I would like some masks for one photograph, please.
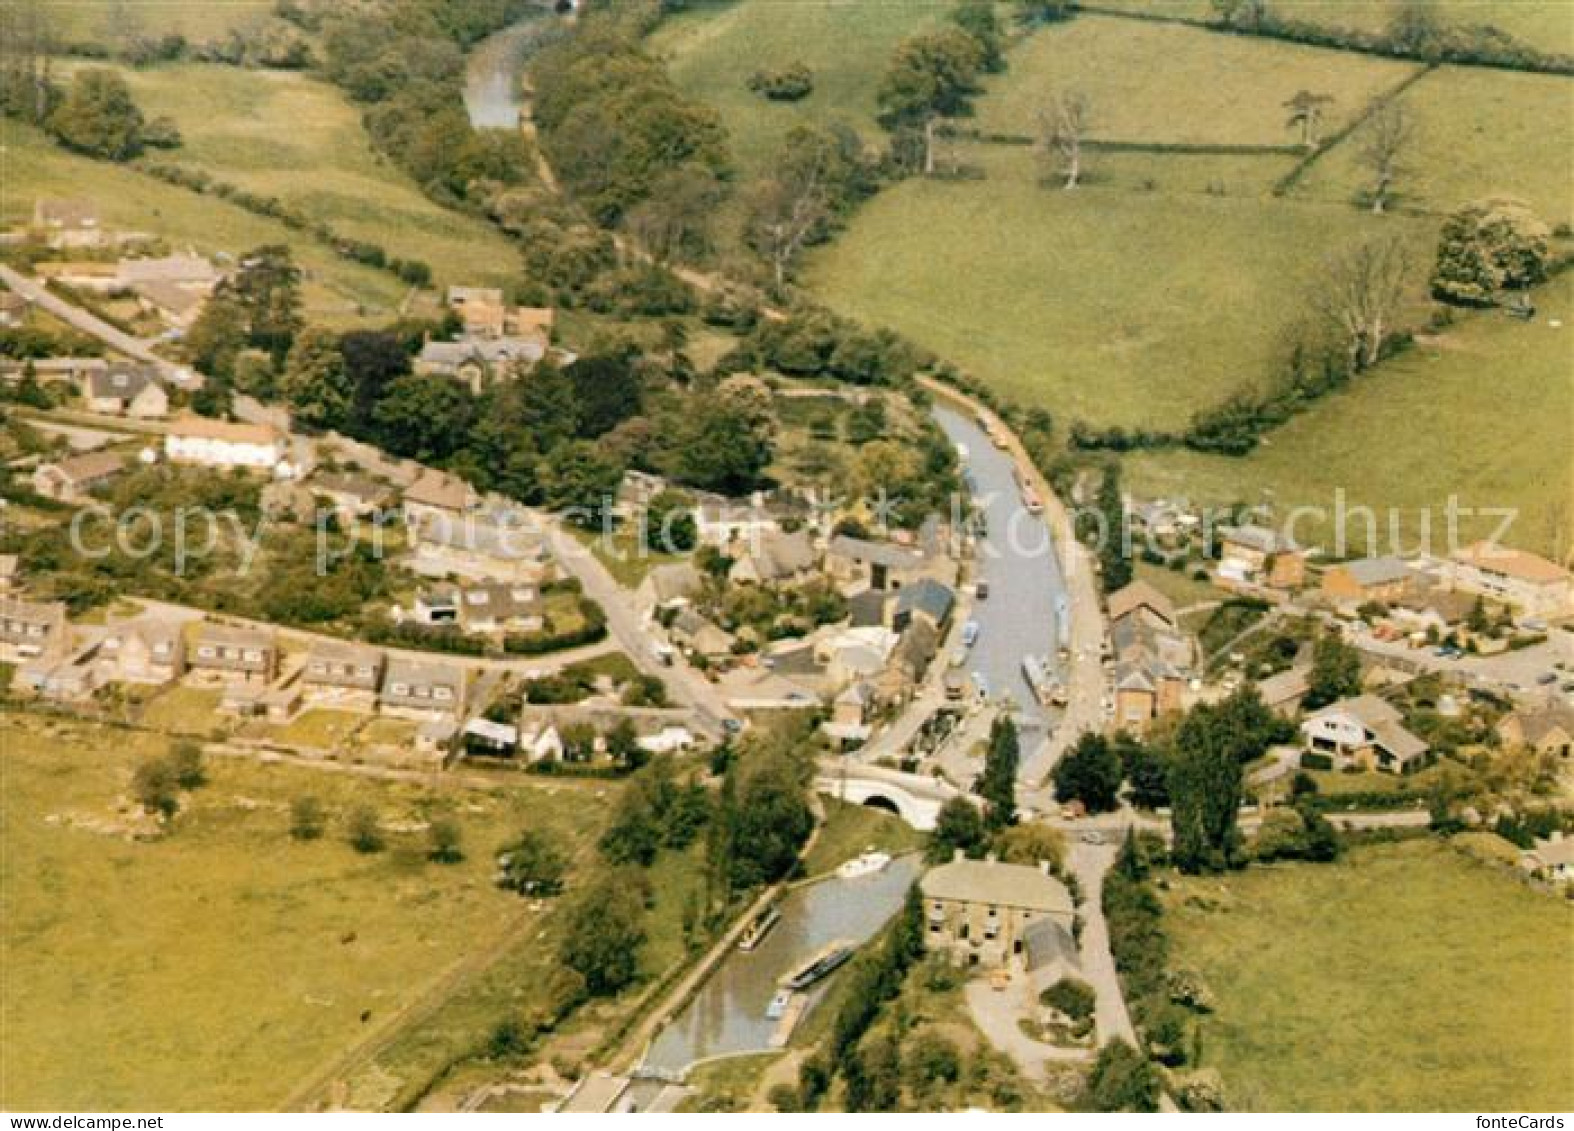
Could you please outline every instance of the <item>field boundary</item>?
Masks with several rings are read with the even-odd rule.
[[[1302,160],[1275,183],[1272,189],[1272,196],[1286,197],[1318,161],[1346,140],[1378,111],[1391,104],[1426,77],[1436,72],[1441,64],[1432,63],[1424,65],[1397,83],[1387,91],[1373,98],[1360,113],[1328,136],[1306,153]]]

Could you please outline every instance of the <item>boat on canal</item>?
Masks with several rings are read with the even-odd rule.
[[[770,931],[781,920],[781,912],[777,904],[771,904],[750,922],[740,937],[738,944],[738,949],[745,952],[753,951],[763,940]]]
[[[890,863],[892,858],[890,854],[872,850],[867,850],[857,857],[847,861],[838,867],[837,874],[846,880],[874,874],[883,871]]]
[[[780,984],[788,991],[800,991],[808,988],[828,976],[852,958],[855,951],[854,946],[844,940],[839,940],[830,944],[801,966],[787,975]]]

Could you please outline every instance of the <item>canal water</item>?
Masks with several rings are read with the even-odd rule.
[[[972,617],[981,627],[963,670],[983,674],[993,698],[1004,696],[1016,703],[1023,757],[1019,778],[1037,782],[1049,769],[1045,721],[1050,712],[1039,706],[1021,668],[1024,656],[1047,656],[1053,670],[1066,677],[1057,657],[1066,610],[1067,589],[1046,521],[1025,509],[1013,476],[1014,462],[1008,453],[995,447],[974,419],[940,402],[934,408],[935,419],[951,441],[968,449],[965,464],[976,486],[975,501],[986,518],[986,533],[978,544],[978,576],[988,583],[989,597],[973,603]]]
[[[522,101],[520,80],[524,62],[555,22],[546,12],[542,11],[502,30],[476,44],[468,54],[465,93],[466,108],[472,126],[478,129],[515,129],[519,126]]]
[[[896,859],[880,873],[848,880],[836,876],[790,890],[780,903],[781,919],[753,952],[731,951],[692,1000],[655,1038],[645,1058],[645,1068],[677,1073],[698,1061],[721,1055],[768,1051],[777,1023],[764,1015],[781,979],[837,939],[861,944],[873,936],[901,906],[921,864],[916,854]],[[843,975],[845,967],[809,991],[811,1011],[830,984]]]

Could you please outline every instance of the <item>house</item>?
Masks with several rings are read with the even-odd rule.
[[[207,673],[229,682],[264,684],[271,683],[277,670],[278,650],[273,634],[267,630],[232,627],[206,622],[199,629],[195,642],[188,652],[189,665],[193,672]]]
[[[1111,654],[1115,664],[1114,727],[1141,733],[1158,717],[1183,708],[1196,659],[1192,640],[1175,626],[1173,604],[1150,586],[1138,582],[1111,595],[1109,602],[1112,614],[1110,629]]]
[[[532,764],[545,761],[561,761],[564,755],[564,746],[560,735],[556,728],[549,724],[541,723],[521,726],[518,747],[519,754]]]
[[[429,625],[458,624],[460,615],[458,591],[453,586],[443,585],[417,592],[412,609],[415,619],[421,623]]]
[[[548,353],[547,345],[535,337],[501,337],[482,339],[466,339],[454,342],[427,341],[416,358],[413,367],[416,374],[451,378],[461,381],[478,395],[489,381],[503,377],[517,366],[529,367],[539,363]],[[572,356],[558,351],[559,358],[566,361]]]
[[[186,647],[180,623],[174,621],[146,616],[113,625],[99,647],[99,656],[111,682],[159,685],[181,678],[186,669]]]
[[[1527,872],[1541,879],[1557,883],[1574,882],[1574,839],[1559,831],[1554,831],[1549,838],[1534,840],[1532,848],[1521,853],[1520,864]]]
[[[154,367],[150,365],[114,363],[82,373],[80,387],[84,407],[91,412],[142,419],[164,418],[169,412],[169,399]]]
[[[1408,774],[1428,765],[1429,749],[1426,742],[1404,728],[1399,710],[1374,695],[1365,694],[1331,704],[1313,713],[1301,724],[1304,746],[1309,753],[1329,756],[1335,769],[1350,766],[1392,773]]]
[[[741,713],[810,709],[819,707],[822,701],[820,695],[812,689],[792,679],[774,672],[755,668],[738,668],[723,676],[718,686],[729,709]]]
[[[450,518],[424,518],[410,527],[414,549],[410,565],[418,571],[431,575],[464,574],[490,576],[501,570],[511,570],[516,577],[525,574],[538,575],[547,554],[546,533],[519,511],[504,511],[491,514],[474,513]]]
[[[544,604],[538,587],[532,584],[501,582],[487,582],[463,588],[459,594],[459,622],[466,631],[479,633],[526,632],[538,632],[544,625]]]
[[[172,282],[154,279],[136,282],[129,289],[142,309],[153,314],[174,329],[187,330],[195,323],[209,297],[209,292]]]
[[[122,258],[116,266],[117,279],[122,288],[133,289],[143,284],[156,283],[177,286],[205,294],[210,293],[221,279],[221,273],[212,261],[203,256],[188,254],[175,254],[157,257]]]
[[[1408,594],[1392,611],[1396,620],[1419,631],[1433,630],[1440,636],[1465,624],[1472,612],[1478,598],[1466,593],[1436,587],[1432,587]]]
[[[862,584],[879,591],[898,590],[923,575],[925,560],[919,552],[888,543],[875,542],[846,535],[837,535],[830,540],[825,559],[825,569],[834,580],[846,584]]]
[[[812,538],[807,532],[801,530],[790,533],[774,530],[750,539],[736,549],[736,558],[728,576],[730,581],[741,584],[788,584],[807,578],[815,569],[818,558]]]
[[[656,566],[647,573],[638,590],[637,601],[640,608],[649,611],[669,609],[685,602],[699,592],[703,585],[703,575],[689,560]]]
[[[446,295],[447,305],[459,318],[467,335],[500,336],[504,333],[506,305],[503,292],[500,288],[449,286]]]
[[[671,640],[686,650],[711,662],[722,662],[732,657],[735,637],[688,607],[683,608],[674,619],[668,630]]]
[[[189,415],[174,422],[165,436],[165,455],[173,462],[225,469],[249,469],[271,472],[285,459],[286,447],[280,432],[270,425],[236,423]]]
[[[31,304],[23,297],[10,291],[0,291],[0,328],[16,328],[24,323]]]
[[[1309,689],[1309,668],[1304,666],[1294,666],[1260,681],[1257,686],[1259,696],[1265,706],[1286,718],[1293,718],[1298,714],[1303,700]]]
[[[0,598],[0,660],[11,662],[58,655],[68,646],[68,626],[65,603],[61,602],[34,602],[13,598]]]
[[[513,755],[519,744],[519,729],[515,726],[478,717],[468,721],[462,729],[466,747],[468,751],[503,756]]]
[[[384,713],[406,717],[424,718],[441,714],[455,715],[463,708],[465,689],[465,673],[461,667],[440,662],[420,661],[394,657],[389,660],[381,694],[380,706]]]
[[[639,737],[636,741],[640,748],[652,756],[680,752],[693,746],[695,739],[691,731],[681,726],[666,726],[657,731]]]
[[[96,662],[97,644],[90,644],[75,654],[63,659],[43,656],[30,660],[19,667],[15,679],[20,686],[30,689],[43,698],[60,702],[76,702],[87,699],[105,683],[105,671]]]
[[[831,718],[822,727],[826,734],[843,742],[861,742],[867,740],[871,732],[869,721],[877,701],[876,690],[869,682],[859,681],[849,685],[840,692],[832,702]]]
[[[96,204],[90,200],[79,198],[40,199],[35,202],[32,226],[37,236],[50,247],[58,249],[96,247],[106,243],[106,233],[101,224]]]
[[[1110,595],[1107,601],[1108,618],[1112,621],[1120,620],[1140,610],[1159,619],[1162,623],[1173,626],[1176,622],[1177,614],[1173,602],[1155,587],[1145,581],[1135,581]]]
[[[1574,708],[1554,702],[1541,706],[1516,710],[1504,716],[1498,723],[1495,729],[1502,743],[1509,747],[1527,747],[1540,753],[1553,755],[1566,759],[1574,755]]]
[[[1454,589],[1512,606],[1523,615],[1535,617],[1557,617],[1574,612],[1574,582],[1568,570],[1553,562],[1531,553],[1484,542],[1479,542],[1456,551],[1445,566],[1446,582]]]
[[[108,483],[123,470],[126,464],[125,457],[118,453],[101,451],[68,457],[58,461],[39,464],[31,476],[33,489],[40,495],[63,503],[78,503],[84,501],[93,489]]]
[[[1001,968],[1025,953],[1027,929],[1042,921],[1054,922],[1068,932],[1072,930],[1075,911],[1070,891],[1050,873],[1047,861],[1037,866],[1001,863],[993,858],[970,861],[958,849],[952,860],[925,873],[919,883],[924,905],[925,949],[946,954],[962,964]]]
[[[1386,556],[1365,558],[1336,564],[1325,570],[1321,582],[1321,592],[1332,601],[1342,605],[1355,606],[1372,603],[1394,605],[1409,595],[1416,580],[1416,573],[1399,558]]]
[[[428,521],[451,522],[462,518],[480,505],[480,498],[468,483],[456,476],[427,468],[404,492],[402,500],[403,517],[406,525],[415,528]]]
[[[107,261],[92,259],[43,260],[34,265],[34,272],[38,279],[46,283],[66,286],[76,291],[103,296],[112,295],[121,289],[115,264]]]
[[[884,591],[870,588],[864,588],[846,595],[848,614],[848,622],[851,627],[880,626],[886,624],[886,613],[890,598],[890,594]]]
[[[955,605],[955,592],[949,587],[926,576],[903,588],[897,594],[891,627],[900,634],[917,618],[922,618],[936,629],[940,629],[948,622]]]
[[[373,517],[388,509],[393,504],[393,488],[366,476],[348,473],[319,472],[306,485],[311,492],[325,501],[344,520]]]
[[[371,706],[380,685],[385,659],[381,649],[362,645],[318,640],[311,648],[301,671],[301,679],[304,694],[313,701]]]
[[[1216,575],[1221,581],[1279,589],[1300,587],[1305,582],[1305,554],[1290,540],[1263,526],[1248,524],[1223,530],[1221,537],[1221,549]]]

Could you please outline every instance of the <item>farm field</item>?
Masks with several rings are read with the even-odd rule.
[[[268,23],[273,19],[275,6],[270,0],[212,0],[206,3],[187,0],[43,0],[42,6],[55,33],[68,40],[101,40],[130,34],[154,37],[178,33],[194,44],[222,39],[232,31]]]
[[[1179,878],[1164,897],[1174,965],[1198,970],[1217,997],[1217,1011],[1202,1023],[1202,1063],[1221,1072],[1232,1110],[1564,1110],[1574,1103],[1574,1079],[1567,1071],[1567,1037],[1574,1025],[1574,985],[1566,975],[1574,954],[1574,914],[1565,902],[1536,891],[1434,840],[1357,848],[1338,864],[1261,867],[1222,878]]]
[[[443,208],[427,199],[413,183],[373,150],[361,126],[359,112],[331,86],[298,73],[200,64],[122,71],[140,105],[148,116],[169,115],[181,129],[182,147],[149,154],[144,161],[200,169],[219,180],[286,201],[348,236],[381,245],[394,255],[428,262],[438,285],[471,281],[502,283],[516,275],[517,254],[502,235],[484,223]]]
[[[1126,486],[1143,497],[1184,495],[1198,502],[1273,499],[1283,515],[1292,505],[1315,505],[1334,510],[1336,490],[1344,490],[1348,506],[1399,507],[1400,531],[1411,546],[1419,533],[1419,508],[1431,507],[1434,544],[1442,551],[1446,534],[1442,512],[1451,493],[1471,507],[1518,507],[1521,515],[1503,537],[1504,542],[1545,554],[1556,552],[1560,525],[1566,540],[1571,519],[1569,453],[1574,447],[1574,383],[1569,366],[1574,319],[1574,279],[1565,274],[1535,293],[1539,316],[1528,325],[1495,312],[1467,315],[1438,338],[1422,342],[1270,434],[1265,445],[1241,460],[1175,450],[1129,457]],[[1459,521],[1462,539],[1490,536],[1498,519],[1470,515]],[[1326,542],[1333,537],[1332,522],[1307,521],[1298,528],[1298,536]],[[1351,551],[1365,549],[1365,530],[1352,529]]]
[[[1183,425],[1193,412],[1263,378],[1275,361],[1283,328],[1304,308],[1304,293],[1323,255],[1372,232],[1403,230],[1427,247],[1432,223],[1399,217],[1375,218],[1347,206],[1286,203],[1262,199],[1128,192],[1090,187],[1069,194],[1019,178],[990,178],[980,182],[907,181],[886,190],[862,209],[842,236],[812,257],[805,282],[818,297],[844,313],[903,332],[1022,404],[1046,407],[1060,420],[1170,428]]]
[[[1444,27],[1490,25],[1526,44],[1544,51],[1567,53],[1574,52],[1574,26],[1564,0],[1432,0],[1428,5]],[[1373,32],[1387,29],[1402,0],[1273,0],[1271,10],[1287,17],[1326,26]],[[1210,0],[1092,0],[1095,8],[1170,16],[1199,21],[1214,17]]]
[[[711,1],[664,21],[649,43],[652,54],[668,63],[670,75],[683,91],[716,107],[724,119],[736,161],[745,174],[757,170],[785,134],[798,123],[844,123],[872,139],[878,131],[876,97],[885,62],[903,38],[927,25],[941,21],[952,6],[940,0],[794,0],[789,4],[745,0],[734,4]],[[757,69],[783,66],[798,60],[815,73],[812,94],[795,103],[774,103],[748,90],[747,81]]]
[[[209,784],[189,796],[170,836],[136,843],[116,834],[116,805],[138,760],[166,749],[153,735],[27,721],[7,723],[0,883],[6,1060],[0,1103],[9,1109],[255,1110],[279,1103],[293,1087],[410,1003],[462,958],[529,912],[525,903],[491,886],[494,850],[527,823],[556,829],[575,844],[594,826],[592,793],[559,785],[500,795],[451,792],[222,758],[208,759]],[[386,852],[362,857],[343,842],[342,813],[359,803],[377,806],[390,839]],[[462,826],[466,860],[446,867],[425,860],[424,820],[437,811],[451,811]],[[308,792],[321,800],[330,818],[323,839],[298,843],[287,834],[289,801]],[[214,1071],[214,1049],[223,1049],[224,1071]]]
[[[397,307],[405,288],[394,276],[340,259],[314,240],[213,197],[207,197],[158,181],[134,170],[62,151],[39,132],[10,119],[0,119],[0,221],[13,224],[30,218],[37,197],[91,195],[107,225],[157,235],[180,248],[190,247],[209,254],[238,254],[267,243],[288,243],[308,276],[302,292],[309,317],[336,325],[356,324],[366,317],[387,317]]]
[[[985,133],[1037,136],[1041,111],[1055,88],[1075,88],[1089,97],[1092,135],[1096,139],[1147,143],[1279,146],[1297,144],[1300,136],[1286,125],[1285,101],[1302,89],[1315,89],[1335,98],[1326,113],[1324,133],[1333,131],[1359,114],[1374,96],[1395,86],[1417,70],[1415,64],[1268,40],[1224,35],[1186,26],[1085,15],[1037,30],[1007,53],[1008,70],[988,82],[974,122]]]
[[[1409,87],[1398,99],[1415,120],[1415,135],[1399,184],[1398,207],[1447,212],[1472,199],[1497,195],[1522,199],[1551,225],[1574,220],[1574,160],[1568,155],[1570,110],[1574,103],[1574,78],[1460,67],[1443,67]],[[1366,189],[1369,179],[1359,160],[1367,129],[1360,127],[1316,162],[1296,186],[1295,195],[1349,202]],[[1562,142],[1549,143],[1548,127],[1561,121],[1564,125]]]

